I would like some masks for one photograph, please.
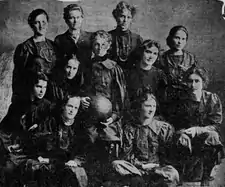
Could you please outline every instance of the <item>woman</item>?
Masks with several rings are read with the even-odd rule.
[[[138,66],[130,71],[128,78],[128,93],[131,101],[132,101],[136,99],[137,94],[143,86],[150,86],[154,95],[155,95],[159,103],[163,102],[165,93],[165,89],[167,85],[166,75],[160,70],[155,67],[154,68],[154,63],[158,60],[160,48],[159,44],[155,41],[151,40],[145,40],[139,48],[139,59],[138,57],[139,66]]]
[[[10,168],[9,178],[15,177],[18,180],[27,180],[22,177],[17,175],[21,174],[16,170],[20,168],[24,171],[23,166],[26,165],[27,160],[36,154],[37,142],[39,142],[40,137],[40,133],[44,133],[52,130],[46,122],[51,113],[51,104],[44,97],[46,91],[48,79],[46,75],[40,72],[34,74],[31,78],[29,89],[29,98],[17,100],[10,105],[7,115],[4,118],[1,123],[1,139],[4,143],[4,146],[7,150],[7,154],[6,156],[7,160],[5,164],[6,169]],[[13,181],[6,181],[10,183]]]
[[[123,72],[121,68],[117,65],[115,61],[110,60],[107,53],[111,45],[112,40],[111,35],[105,31],[101,30],[94,33],[92,39],[92,52],[93,50],[92,66],[91,77],[90,75],[89,85],[87,85],[86,92],[84,96],[93,96],[100,95],[108,99],[112,104],[112,115],[107,118],[106,121],[102,121],[101,123],[106,126],[113,126],[111,127],[119,138],[121,134],[121,125],[120,121],[123,115],[126,106],[126,94],[127,96],[126,88],[126,84]],[[90,105],[90,97],[82,97],[82,105],[87,109]]]
[[[45,37],[48,27],[49,17],[47,13],[42,9],[35,9],[29,14],[28,19],[28,23],[32,30],[34,34],[33,36],[24,42],[18,45],[15,51],[14,58],[14,63],[13,78],[12,85],[13,93],[12,100],[17,99],[15,98],[23,97],[24,93],[26,93],[26,82],[29,78],[26,71],[32,64],[31,64],[33,56],[39,56],[47,61],[44,65],[44,73],[48,75],[52,72],[51,71],[55,65],[56,58],[55,49],[53,42]]]
[[[166,41],[170,49],[163,53],[162,57],[158,63],[156,63],[156,67],[162,69],[167,76],[168,81],[167,96],[166,107],[170,106],[170,103],[172,103],[179,99],[179,95],[186,87],[185,83],[183,81],[183,76],[186,70],[192,66],[196,66],[197,64],[194,55],[184,50],[185,45],[186,46],[188,39],[188,31],[184,26],[178,25],[180,26],[176,26],[171,29],[167,38]],[[168,115],[170,114],[165,114]]]
[[[177,140],[176,145],[178,145],[178,155],[182,155],[177,158],[181,161],[179,168],[184,170],[182,171],[183,180],[194,181],[202,180],[202,185],[209,185],[210,175],[212,169],[218,160],[217,159],[218,153],[222,148],[222,144],[220,140],[219,131],[222,120],[222,107],[221,102],[217,94],[209,92],[204,90],[208,82],[208,78],[204,69],[193,67],[187,70],[184,77],[188,87],[188,92],[184,94],[179,102],[172,108],[174,109],[170,111],[171,115],[170,122],[174,125],[176,132],[177,136]]]
[[[83,77],[83,73],[81,72],[80,63],[79,61],[73,53],[72,55],[71,55],[64,59],[64,66],[63,70],[61,69],[57,69],[57,70],[53,72],[51,80],[46,94],[46,98],[50,101],[54,103],[57,103],[58,101],[62,101],[64,97],[68,94],[77,94],[80,92],[84,82]]]
[[[117,23],[117,28],[108,32],[112,35],[112,44],[111,48],[112,48],[110,52],[111,56],[110,58],[118,63],[124,71],[128,70],[135,64],[132,60],[133,55],[131,55],[137,47],[141,44],[142,40],[141,36],[130,31],[130,26],[134,17],[136,13],[136,9],[125,1],[122,1],[117,4],[116,9],[114,9],[112,13]]]
[[[167,123],[159,120],[154,117],[156,110],[156,98],[148,87],[143,87],[136,101],[138,107],[136,108],[137,112],[135,114],[133,119],[129,119],[126,124],[124,131],[123,148],[123,153],[121,157],[126,160],[117,160],[113,161],[113,166],[118,173],[123,176],[132,176],[131,177],[139,176],[140,179],[132,181],[131,186],[145,186],[143,183],[143,179],[147,180],[148,185],[155,186],[163,186],[166,184],[170,186],[176,186],[179,180],[179,175],[176,169],[171,166],[169,160],[169,150],[172,145],[172,139],[174,131],[173,127]]]

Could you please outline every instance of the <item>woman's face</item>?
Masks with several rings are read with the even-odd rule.
[[[76,75],[78,70],[79,64],[79,62],[75,59],[70,59],[67,64],[65,68],[66,74],[67,79],[73,79]]]
[[[41,36],[45,36],[48,28],[48,23],[47,18],[45,14],[41,14],[36,17],[32,26],[33,31],[35,35]]]
[[[46,92],[47,86],[47,81],[43,80],[39,80],[37,84],[34,85],[33,89],[33,93],[34,97],[39,98],[37,99],[42,99],[44,96]]]
[[[93,52],[95,55],[96,56],[102,57],[106,55],[109,48],[110,48],[110,43],[104,38],[102,38],[100,37],[98,35],[93,43]]]
[[[80,99],[77,97],[73,97],[69,99],[67,103],[63,108],[63,115],[66,119],[70,120],[74,119],[78,111],[80,104]]]
[[[187,42],[187,37],[186,33],[182,30],[178,30],[172,38],[172,45],[173,49],[180,50],[182,50],[185,46]]]
[[[149,95],[148,99],[142,103],[141,108],[141,117],[142,115],[145,119],[149,119],[153,117],[154,117],[156,110],[156,103],[155,99],[154,99]]]
[[[187,84],[190,89],[192,92],[201,91],[203,88],[203,81],[201,77],[199,75],[195,74],[191,74],[188,79]]]
[[[142,61],[143,65],[150,66],[152,66],[154,64],[158,57],[159,51],[159,50],[156,46],[152,46],[152,47],[145,49],[143,53]]]
[[[130,11],[126,9],[124,9],[118,16],[116,22],[117,20],[117,26],[123,31],[124,31],[128,30],[130,26],[133,19]]]
[[[80,29],[82,24],[83,19],[82,14],[79,10],[73,10],[71,11],[70,11],[67,19],[66,22],[69,28],[72,30]]]

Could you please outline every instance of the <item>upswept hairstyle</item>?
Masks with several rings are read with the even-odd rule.
[[[94,32],[91,37],[91,42],[92,46],[97,37],[98,37],[105,39],[111,46],[112,41],[112,37],[111,34],[110,34],[107,32],[103,30],[99,30],[95,32]]]
[[[172,48],[173,47],[172,44],[172,39],[176,33],[177,31],[181,30],[186,33],[186,40],[188,40],[188,32],[187,28],[181,25],[177,25],[179,26],[174,26],[170,31],[168,37],[166,38],[166,42],[169,47]]]
[[[205,89],[207,86],[209,82],[209,80],[208,73],[205,68],[198,67],[194,66],[191,67],[185,72],[184,77],[184,81],[187,82],[188,82],[188,80],[190,76],[190,75],[195,74],[201,77],[203,82],[203,88]]]
[[[46,16],[47,21],[49,22],[49,17],[46,11],[42,9],[36,9],[34,10],[29,14],[28,19],[28,23],[31,28],[33,28],[33,25],[35,20],[37,16],[42,15],[42,14]]]
[[[81,12],[82,17],[84,17],[84,12],[81,6],[77,4],[70,4],[64,8],[63,16],[64,20],[67,20],[69,16],[69,12],[75,10],[77,10]]]
[[[123,10],[127,10],[131,12],[132,18],[134,17],[137,11],[135,7],[133,6],[132,6],[125,1],[120,1],[117,5],[116,7],[112,12],[113,17],[117,20],[118,16],[120,16],[123,11]]]
[[[150,48],[154,46],[154,48],[155,46],[158,50],[160,54],[161,47],[160,44],[156,41],[149,39],[146,40],[142,42],[142,43],[137,50],[138,50],[139,59],[137,60],[141,60],[142,57],[145,50]],[[159,58],[159,55],[158,56]]]

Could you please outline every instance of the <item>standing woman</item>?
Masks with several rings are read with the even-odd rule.
[[[109,32],[112,36],[111,56],[112,60],[116,61],[122,68],[123,70],[127,70],[134,65],[129,59],[131,58],[129,58],[136,47],[137,47],[141,44],[142,40],[141,36],[130,31],[130,26],[134,17],[136,13],[136,9],[132,6],[127,3],[127,2],[122,1],[117,4],[116,9],[114,9],[112,13],[117,23],[117,25],[116,29],[109,31]]]
[[[194,55],[184,50],[185,45],[186,46],[188,38],[188,30],[183,26],[179,25],[174,27],[170,30],[169,35],[166,40],[167,44],[168,45],[170,49],[165,52],[162,56],[162,58],[156,66],[157,67],[163,70],[164,72],[167,76],[168,81],[167,98],[167,104],[170,105],[170,104],[178,99],[180,94],[182,90],[186,88],[185,84],[183,81],[183,76],[187,69],[191,67],[192,66],[196,66],[197,64]]]
[[[31,28],[33,32],[33,36],[28,39],[24,42],[18,45],[15,51],[14,58],[14,64],[13,77],[12,86],[13,92],[12,101],[19,97],[22,97],[26,91],[26,81],[29,77],[26,76],[26,70],[32,66],[31,62],[34,56],[39,56],[44,59],[45,59],[46,63],[44,65],[44,73],[48,75],[52,72],[51,71],[55,64],[56,59],[55,48],[53,42],[45,37],[48,27],[49,17],[45,10],[41,9],[34,9],[28,17],[28,23]]]

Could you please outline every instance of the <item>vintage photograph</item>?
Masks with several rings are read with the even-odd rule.
[[[0,187],[225,187],[225,123],[224,119],[225,89],[225,0],[25,0],[0,0]]]

